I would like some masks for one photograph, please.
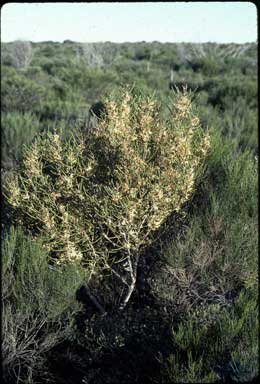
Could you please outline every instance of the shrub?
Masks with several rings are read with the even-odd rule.
[[[10,44],[5,44],[3,48],[1,50],[1,54],[2,52],[3,56],[1,60],[4,64],[14,66],[12,67],[19,68],[26,68],[30,65],[33,55],[33,51],[31,43],[28,41],[24,41],[18,40],[16,41],[15,41]]]
[[[46,246],[58,264],[79,261],[87,268],[90,276],[104,269],[115,275],[127,289],[121,303],[124,308],[132,293],[135,285],[138,262],[141,250],[148,245],[161,225],[172,212],[181,212],[183,205],[192,195],[197,174],[209,148],[209,137],[201,131],[199,119],[194,113],[190,95],[186,91],[182,94],[177,92],[171,103],[171,117],[164,122],[160,115],[160,105],[152,97],[132,92],[127,89],[107,98],[105,105],[107,113],[99,120],[97,127],[87,139],[72,137],[70,141],[63,144],[57,133],[41,136],[26,151],[21,169],[10,178],[4,191],[11,213],[11,220],[22,225],[28,230],[36,235],[41,232],[47,237]]]
[[[2,148],[3,150],[2,155],[3,163],[5,167],[11,163],[20,160],[22,152],[22,148],[23,144],[30,144],[36,134],[39,134],[40,129],[39,126],[39,121],[35,115],[31,113],[27,112],[23,113],[17,112],[9,112],[7,113],[2,113],[1,121],[2,127]]]
[[[2,73],[1,85],[2,111],[7,112],[11,112],[15,111],[24,112],[33,111],[34,107],[38,105],[43,94],[43,88],[35,82],[31,80],[26,78],[24,75],[18,74],[16,70],[12,68],[5,67]]]
[[[204,75],[209,76],[213,76],[219,74],[219,73],[221,69],[221,63],[216,60],[218,59],[208,56],[210,57],[203,57],[195,59],[194,62],[191,63],[192,69],[196,72],[202,72]]]
[[[222,131],[224,135],[233,139],[237,142],[237,147],[243,150],[250,149],[257,154],[258,150],[258,142],[257,138],[258,134],[257,125],[257,110],[253,108],[250,108],[246,99],[242,97],[238,97],[236,101],[232,103],[229,103],[230,107],[223,112],[223,118],[221,119]]]
[[[31,236],[26,236],[21,229],[12,227],[9,232],[5,234],[2,244],[2,325],[3,335],[2,344],[4,379],[8,382],[22,382],[31,383],[33,378],[45,371],[43,365],[46,359],[46,353],[64,339],[68,334],[74,313],[78,311],[79,307],[75,299],[75,291],[83,278],[84,272],[79,266],[71,265],[58,270],[50,266],[47,253],[44,249],[41,239],[34,240]]]
[[[161,256],[165,266],[152,277],[151,284],[154,295],[167,304],[178,304],[178,310],[182,311],[197,303],[218,302],[227,305],[239,292],[248,278],[257,275],[258,243],[258,230],[257,226],[258,216],[258,160],[253,158],[252,154],[247,151],[233,155],[231,140],[221,138],[220,132],[211,130],[211,152],[207,159],[207,168],[197,187],[187,218],[187,226],[169,239],[162,245]]]
[[[223,308],[219,305],[212,304],[204,308],[197,309],[190,314],[189,318],[181,322],[176,329],[172,330],[172,343],[174,352],[170,354],[167,358],[159,357],[162,364],[162,383],[174,383],[178,382],[191,383],[197,382],[204,383],[216,382],[220,380],[226,382],[231,379],[237,382],[249,382],[256,378],[259,370],[258,355],[258,326],[257,317],[258,309],[257,302],[256,287],[247,287],[240,294],[236,300],[232,308]]]
[[[25,41],[17,40],[11,45],[11,57],[12,63],[15,68],[25,68],[29,66],[31,62],[33,56],[33,52],[31,44],[29,41]]]
[[[223,109],[227,108],[240,98],[244,99],[244,100],[251,108],[255,108],[257,105],[257,93],[258,91],[256,78],[251,77],[250,79],[232,76],[220,79],[212,79],[205,82],[203,87],[210,93],[209,101],[212,105],[217,106]]]
[[[198,102],[200,103],[199,112],[202,124],[209,126],[220,132],[227,138],[231,139],[229,143],[230,147],[235,143],[234,152],[250,150],[257,155],[258,150],[257,129],[257,109],[250,107],[250,106],[246,99],[240,96],[235,100],[228,102],[229,106],[222,111],[221,111],[219,107],[215,108],[211,105],[202,105],[204,97],[202,93],[206,96],[206,92],[203,91],[199,93]]]

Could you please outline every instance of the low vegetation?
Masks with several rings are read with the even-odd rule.
[[[212,382],[259,382],[258,351],[258,193],[256,45],[125,43],[82,44],[66,41],[62,44],[50,42],[37,43],[21,42],[2,44],[2,169],[3,191],[2,230],[2,343],[4,379],[6,383],[69,383],[74,384]]]

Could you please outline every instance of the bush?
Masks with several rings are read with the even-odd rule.
[[[14,112],[12,111],[24,112],[33,111],[34,107],[38,105],[43,94],[43,89],[35,82],[27,78],[23,75],[17,73],[17,71],[12,68],[5,67],[2,73],[1,89],[2,107],[2,111],[7,112]]]
[[[221,111],[219,107],[215,108],[211,105],[202,105],[204,97],[200,91],[198,101],[200,103],[199,110],[199,114],[203,125],[213,127],[217,131],[221,132],[223,136],[223,141],[226,138],[232,139],[229,142],[231,147],[233,148],[234,152],[238,152],[247,150],[251,150],[251,152],[257,154],[258,150],[257,129],[257,109],[250,107],[246,99],[241,96],[229,103],[229,107],[222,111]],[[203,93],[207,95],[204,91]]]
[[[239,97],[236,101],[230,104],[229,108],[224,111],[221,119],[222,131],[224,135],[233,139],[237,144],[237,149],[247,150],[251,149],[253,153],[253,150],[257,155],[258,149],[258,139],[257,141],[258,134],[257,125],[258,127],[257,116],[257,110],[250,107],[245,98]]]
[[[2,55],[1,61],[6,65],[10,65],[16,68],[26,68],[30,65],[33,55],[33,51],[31,43],[28,41],[24,41],[18,40],[8,44],[5,44],[1,50],[1,57]]]
[[[68,335],[73,318],[73,314],[79,310],[75,297],[75,292],[84,277],[83,270],[76,265],[57,270],[49,264],[48,256],[41,239],[35,240],[30,236],[26,236],[20,228],[11,228],[9,232],[5,234],[2,244],[2,323],[3,337],[2,342],[3,364],[5,382],[22,382],[31,383],[33,378],[45,371],[44,366],[47,352],[62,341]]]
[[[220,73],[221,69],[221,64],[217,59],[216,57],[212,57],[208,56],[210,57],[203,57],[195,59],[194,60],[191,64],[192,68],[195,72],[200,72],[207,76],[214,76]]]
[[[211,152],[207,159],[206,170],[203,177],[198,184],[187,218],[187,226],[179,233],[163,244],[161,253],[164,261],[168,266],[159,272],[153,279],[152,283],[154,294],[167,303],[180,303],[181,310],[188,308],[195,303],[220,302],[225,305],[230,301],[230,297],[237,295],[247,279],[257,274],[258,240],[257,222],[258,218],[258,177],[257,173],[258,161],[247,151],[233,155],[230,140],[223,140],[219,132],[211,131]]]
[[[160,106],[153,98],[139,94],[133,95],[129,90],[125,90],[106,99],[105,105],[107,113],[100,119],[97,127],[87,139],[72,137],[69,142],[62,144],[58,134],[47,134],[37,139],[31,147],[27,149],[20,171],[12,176],[7,183],[5,193],[11,213],[11,220],[22,225],[34,234],[42,233],[47,237],[46,245],[58,264],[79,261],[86,267],[90,275],[104,269],[116,275],[126,287],[126,294],[122,301],[124,306],[130,297],[135,285],[138,262],[141,250],[148,245],[161,225],[172,212],[181,212],[183,204],[192,196],[196,176],[207,153],[209,145],[209,137],[202,132],[198,118],[194,113],[189,94],[176,94],[170,108],[172,115],[166,122],[160,118]]]
[[[162,365],[162,383],[192,383],[196,382],[203,383],[213,383],[220,380],[224,382],[231,380],[238,382],[250,382],[257,377],[259,369],[258,356],[258,328],[257,317],[258,309],[257,302],[256,287],[250,287],[243,290],[235,302],[233,308],[223,308],[219,305],[210,305],[205,308],[198,309],[192,312],[187,320],[182,321],[177,328],[172,330],[172,342],[174,352],[170,354],[167,358],[160,357]]]
[[[244,79],[240,77],[231,76],[225,78],[225,77],[220,80],[218,79],[207,80],[202,87],[210,93],[209,101],[212,105],[217,106],[223,109],[227,108],[240,98],[244,99],[244,100],[251,108],[255,108],[257,105],[257,83],[256,78]]]
[[[2,127],[2,150],[3,148],[2,156],[4,168],[11,164],[20,160],[21,158],[23,144],[30,144],[36,134],[39,134],[40,129],[39,126],[39,121],[35,115],[31,113],[27,112],[23,113],[17,112],[10,112],[6,113],[2,113],[1,121]]]

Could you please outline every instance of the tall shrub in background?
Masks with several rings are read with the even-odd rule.
[[[15,68],[27,68],[30,64],[33,57],[33,51],[31,43],[28,41],[17,40],[12,44],[11,49],[11,59],[12,63]]]
[[[79,261],[86,267],[90,278],[106,270],[115,275],[126,288],[119,301],[121,309],[126,305],[135,287],[137,268],[141,251],[152,241],[154,234],[169,215],[173,212],[181,212],[184,203],[191,197],[194,190],[195,180],[209,148],[209,137],[201,129],[199,119],[193,109],[190,94],[177,92],[171,101],[171,115],[166,121],[161,114],[161,105],[153,98],[124,89],[107,98],[105,102],[106,111],[98,122],[96,129],[86,138],[71,138],[70,142],[62,143],[58,134],[47,134],[38,138],[27,150],[20,170],[13,175],[6,184],[5,191],[6,200],[10,209],[10,220],[22,225],[36,236],[42,232],[47,240],[46,246],[56,263],[61,264]],[[104,308],[99,306],[100,311],[105,312]]]
[[[5,64],[10,65],[18,69],[25,68],[27,68],[30,64],[32,60],[33,56],[33,49],[31,43],[28,41],[21,40],[17,40],[12,43],[6,44],[1,50],[1,63]]]

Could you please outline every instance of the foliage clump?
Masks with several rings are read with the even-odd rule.
[[[35,109],[41,104],[41,100],[44,94],[44,87],[33,80],[29,78],[23,73],[17,72],[14,68],[10,67],[3,67],[1,79],[1,96],[2,100],[1,111],[5,113],[10,112],[19,112],[23,113],[27,112],[31,112]]]
[[[172,330],[172,351],[167,358],[160,357],[162,365],[162,383],[176,382],[195,383],[193,382],[210,383],[219,381],[224,382],[230,381],[235,382],[250,382],[258,375],[259,367],[257,362],[258,354],[258,335],[259,331],[257,321],[256,322],[258,309],[257,301],[256,286],[251,285],[242,290],[231,308],[225,308],[218,304],[211,304],[203,308],[197,308],[190,314],[188,319],[186,319],[179,324],[178,328]]]
[[[36,378],[48,374],[45,370],[48,352],[61,343],[70,334],[73,316],[80,311],[80,306],[76,301],[74,292],[82,280],[84,273],[84,269],[74,265],[66,265],[62,270],[51,267],[48,263],[48,255],[42,246],[42,240],[32,241],[31,236],[25,235],[21,228],[11,227],[9,231],[4,233],[4,238],[1,245],[3,274],[2,285],[2,326],[3,332],[2,345],[4,382],[9,383],[13,382],[30,383],[38,382]]]
[[[39,233],[46,235],[46,246],[58,264],[81,261],[88,269],[90,274],[95,273],[101,268],[106,268],[113,272],[128,288],[128,295],[132,291],[136,278],[136,270],[141,249],[149,244],[155,232],[172,212],[181,212],[183,205],[192,195],[197,174],[209,148],[209,136],[202,131],[199,119],[194,111],[190,95],[185,91],[176,93],[171,101],[169,118],[163,120],[160,105],[153,97],[135,93],[127,88],[118,93],[112,95],[105,100],[105,112],[99,120],[96,127],[88,137],[72,137],[69,142],[62,142],[58,133],[48,133],[37,138],[32,146],[26,150],[21,168],[8,181],[5,190],[6,199],[12,212],[10,217],[35,235]],[[131,283],[127,282],[127,273],[130,277]],[[113,263],[118,264],[116,269],[112,268]]]

